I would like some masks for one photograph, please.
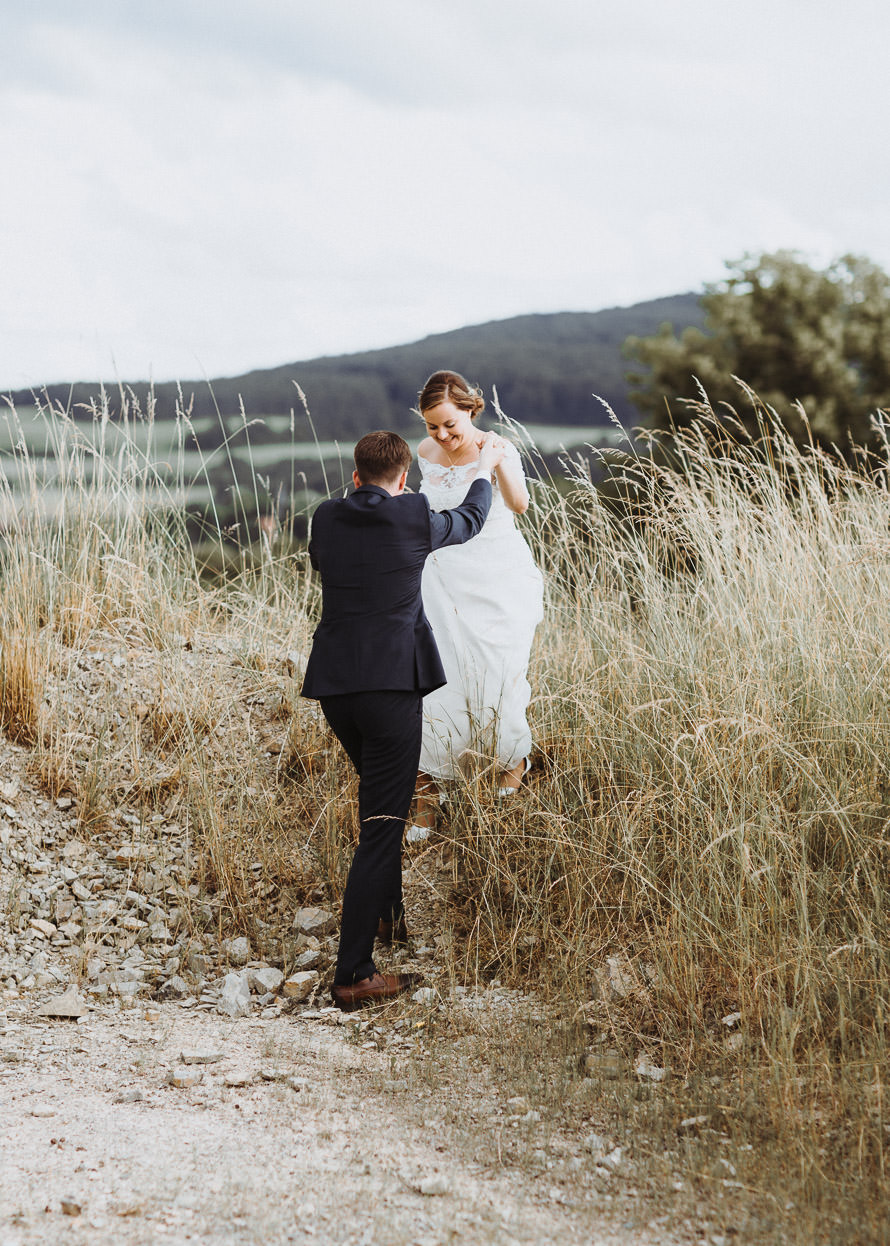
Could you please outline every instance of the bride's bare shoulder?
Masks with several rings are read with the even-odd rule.
[[[418,455],[431,462],[441,463],[440,452],[439,448],[433,438],[427,437],[420,444],[417,451]]]

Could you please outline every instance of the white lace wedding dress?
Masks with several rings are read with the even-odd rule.
[[[466,543],[438,550],[426,559],[422,582],[422,598],[443,662],[448,684],[424,698],[424,722],[420,769],[441,780],[460,777],[463,752],[497,758],[500,768],[511,769],[530,753],[532,740],[526,716],[530,695],[527,670],[535,629],[543,614],[542,577],[494,479],[492,506],[481,532]],[[477,469],[477,462],[449,469],[418,456],[422,477],[421,490],[438,512],[460,504]],[[506,462],[522,476],[521,458],[515,447],[508,445]]]

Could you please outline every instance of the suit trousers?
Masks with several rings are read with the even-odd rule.
[[[343,746],[359,776],[358,796],[360,831],[344,894],[335,984],[344,985],[372,976],[376,971],[372,953],[379,920],[394,921],[402,914],[402,838],[416,783],[422,736],[422,697],[419,691],[394,691],[386,690],[319,697],[324,716]]]

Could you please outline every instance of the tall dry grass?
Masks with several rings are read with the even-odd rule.
[[[535,659],[532,715],[540,748],[529,791],[515,811],[494,810],[483,785],[465,794],[453,834],[460,861],[455,900],[472,962],[518,983],[542,981],[583,1001],[594,1034],[632,1056],[643,1051],[701,1096],[710,1075],[722,1081],[722,1127],[754,1141],[799,1208],[801,1240],[883,1240],[888,1216],[886,1173],[890,1120],[885,1103],[890,995],[890,945],[886,893],[890,846],[890,495],[887,451],[846,464],[815,449],[798,450],[774,421],[757,444],[701,404],[698,424],[678,437],[661,460],[627,458],[622,474],[625,516],[616,520],[580,464],[571,495],[541,487],[537,499],[537,556],[545,572],[549,604]]]
[[[452,795],[446,827],[454,878],[441,919],[452,932],[450,973],[463,980],[490,977],[548,994],[596,1050],[613,1048],[627,1066],[640,1051],[673,1072],[673,1090],[639,1117],[652,1136],[676,1138],[675,1120],[706,1103],[710,1120],[750,1156],[742,1179],[799,1241],[881,1241],[886,1199],[888,932],[885,902],[890,804],[890,624],[890,496],[887,454],[842,463],[813,449],[800,451],[774,425],[762,445],[747,442],[702,405],[699,423],[680,435],[665,466],[630,452],[624,471],[630,518],[615,518],[580,462],[570,488],[540,483],[524,526],[546,578],[546,611],[531,669],[535,766],[519,798],[498,805],[482,741],[478,776]],[[143,452],[116,439],[111,453],[64,418],[53,421],[60,509],[44,513],[40,469],[24,452],[3,460],[5,474],[17,474],[16,501],[8,490],[0,539],[0,725],[33,747],[36,769],[52,792],[77,789],[94,831],[124,803],[142,813],[146,827],[175,816],[191,834],[190,876],[204,889],[185,919],[256,931],[258,920],[286,949],[289,906],[303,896],[339,898],[350,854],[355,802],[348,769],[312,707],[298,698],[299,660],[284,672],[281,655],[306,651],[319,597],[301,558],[265,547],[224,585],[202,582],[171,495],[166,497]],[[160,683],[150,704],[121,713],[120,681],[86,718],[75,681],[78,655],[116,642],[156,650]],[[602,1094],[632,1118],[642,1094],[631,1077]],[[277,723],[288,738],[271,757],[254,737]],[[202,636],[220,642],[217,662],[187,660]]]
[[[112,422],[106,396],[76,420],[63,410],[42,409],[48,453],[34,455],[13,408],[6,413],[14,449],[0,460],[0,730],[32,748],[32,770],[51,797],[75,796],[81,831],[94,835],[120,825],[119,814],[137,818],[141,838],[154,836],[162,855],[165,824],[185,826],[190,847],[183,876],[211,890],[213,921],[250,927],[259,883],[256,866],[298,897],[317,884],[291,846],[292,828],[281,824],[286,802],[264,789],[259,730],[278,723],[284,736],[295,707],[294,676],[282,670],[285,655],[304,650],[314,587],[298,576],[293,557],[268,539],[216,560],[231,572],[225,581],[205,579],[187,538],[183,506],[190,482],[180,470],[169,480],[169,463],[154,467],[153,415],[122,394],[123,418]],[[187,411],[179,411],[175,443],[183,447],[190,432]],[[187,918],[196,922],[209,908],[186,897]]]

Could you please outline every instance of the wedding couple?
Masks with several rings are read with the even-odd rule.
[[[438,806],[438,781],[459,777],[462,757],[489,737],[501,768],[500,793],[507,797],[520,788],[532,741],[525,716],[530,694],[526,673],[534,630],[542,614],[542,579],[512,517],[528,507],[528,494],[518,451],[495,433],[480,434],[474,422],[484,405],[481,393],[455,372],[439,371],[429,378],[418,400],[428,435],[417,452],[423,481],[419,495],[404,492],[412,455],[407,443],[394,432],[370,432],[355,445],[354,494],[322,503],[313,516],[309,549],[311,564],[322,576],[323,603],[301,695],[316,699],[359,774],[359,839],[345,888],[333,1000],[344,1011],[389,999],[416,985],[417,974],[379,974],[372,956],[375,939],[385,945],[407,942],[402,895],[401,845],[416,786],[418,800],[411,838],[428,835]]]

